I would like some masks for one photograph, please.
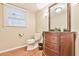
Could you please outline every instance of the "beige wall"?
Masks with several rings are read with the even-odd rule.
[[[48,8],[44,8],[46,9],[43,9],[36,13],[36,32],[38,32],[42,33],[44,31],[48,31],[49,30],[48,27],[48,16],[44,16],[44,15],[48,10]]]
[[[26,21],[27,25],[27,27],[26,28],[20,27],[7,27],[3,26],[3,19],[4,21],[3,17],[3,13],[2,6],[0,3],[0,51],[3,50],[4,50],[8,49],[13,48],[24,45],[25,44],[25,40],[32,37],[34,35],[35,31],[35,13],[31,12],[28,10],[27,10],[26,14],[27,12],[27,17],[26,15],[27,19],[27,23]],[[19,37],[18,34],[24,34],[24,36],[23,37]]]
[[[45,14],[48,14],[48,8],[49,6],[53,4],[54,3],[51,3],[49,4],[45,7],[37,12],[36,15],[36,32],[38,32],[42,33],[44,31],[48,31],[49,29],[48,23],[49,24],[48,22],[49,20],[48,19],[48,15],[46,17]]]
[[[75,32],[76,32],[77,36],[76,34],[76,39],[75,44],[76,42],[75,47],[75,54],[79,56],[79,5],[76,5],[72,4],[71,7],[71,30]]]

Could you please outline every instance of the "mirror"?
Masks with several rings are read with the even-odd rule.
[[[65,31],[70,31],[71,26],[70,28],[71,25],[70,20],[70,4],[64,3],[56,3],[52,5],[49,7],[49,31],[51,31],[55,29],[59,29],[59,30],[64,31],[67,30]]]

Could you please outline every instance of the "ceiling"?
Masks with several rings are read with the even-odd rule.
[[[36,12],[49,5],[51,4],[49,3],[11,3],[19,7],[21,7],[27,10],[27,9],[32,11],[35,12]]]

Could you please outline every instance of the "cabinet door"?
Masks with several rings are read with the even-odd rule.
[[[74,55],[74,47],[75,49],[74,44],[74,34],[72,33],[61,33],[61,41],[60,46],[61,44],[61,50],[60,48],[61,55],[66,56],[70,56]]]
[[[43,49],[44,47],[43,52],[46,54],[44,55],[51,56],[58,56],[59,54],[59,33],[57,33],[45,32],[44,35],[44,42]]]
[[[59,53],[56,51],[49,49],[51,48],[46,47],[45,48],[44,52],[46,56],[59,56]]]

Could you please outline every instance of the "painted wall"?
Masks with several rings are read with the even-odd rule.
[[[38,32],[42,33],[44,31],[48,31],[49,30],[48,27],[48,15],[45,15],[45,13],[48,13],[48,8],[44,8],[46,9],[43,9],[36,13],[36,25],[37,23],[36,28],[36,32]]]
[[[79,4],[75,5],[76,4],[72,4],[71,7],[71,30],[75,32],[76,32],[76,37],[75,44],[76,42],[75,47],[75,54],[79,56]]]
[[[4,21],[3,17],[4,19],[3,12],[3,6],[4,5],[0,4],[0,51],[8,49],[13,48],[20,46],[25,45],[26,41],[25,40],[32,37],[34,35],[35,31],[35,13],[32,12],[28,10],[27,10],[26,14],[27,12],[26,18],[27,16],[27,20],[26,24],[27,22],[27,27],[23,28],[24,27],[7,27],[3,26],[3,21]],[[24,34],[24,36],[23,37],[19,37],[18,34]]]

